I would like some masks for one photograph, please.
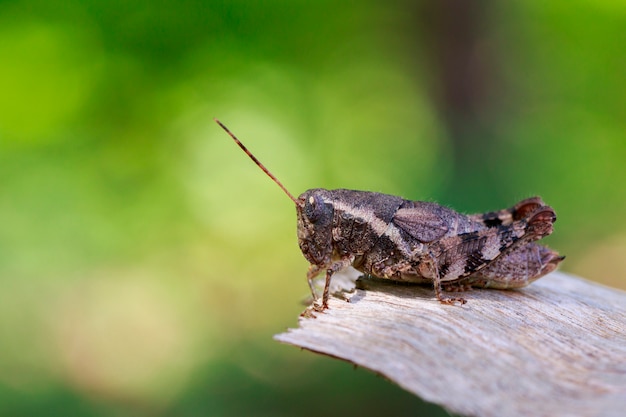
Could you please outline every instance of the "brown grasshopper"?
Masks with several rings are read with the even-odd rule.
[[[436,298],[443,304],[466,303],[465,299],[447,297],[442,294],[442,288],[448,291],[462,291],[475,287],[505,289],[523,287],[554,270],[564,258],[555,251],[532,242],[551,234],[556,217],[554,210],[538,197],[528,198],[507,209],[481,214],[465,215],[435,203],[407,200],[397,196],[372,192],[341,189],[310,189],[295,198],[271,172],[219,121],[215,120],[249,157],[280,187],[295,204],[297,212],[299,246],[304,256],[310,263],[307,279],[317,309],[326,309],[328,305],[330,281],[333,274],[350,266],[365,274],[396,281],[424,283],[433,282]],[[321,307],[317,303],[318,299],[312,280],[325,271],[325,283]]]

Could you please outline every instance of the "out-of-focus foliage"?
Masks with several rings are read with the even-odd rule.
[[[0,415],[369,415],[441,412],[368,373],[274,343],[270,336],[294,324],[308,290],[304,278],[307,265],[296,246],[294,210],[289,200],[243,155],[211,119],[219,116],[295,194],[312,187],[365,189],[444,203],[465,211],[493,210],[537,193],[555,207],[560,219],[547,243],[569,256],[562,269],[626,289],[626,230],[621,217],[626,211],[626,91],[624,59],[626,8],[623,2],[387,2],[370,0],[358,3],[254,1],[0,2],[0,396]]]

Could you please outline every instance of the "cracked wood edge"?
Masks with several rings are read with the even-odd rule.
[[[329,310],[312,317],[301,317],[297,328],[275,336],[278,341],[341,359],[372,370],[427,401],[436,403],[455,413],[471,416],[623,416],[626,411],[626,293],[559,272],[555,272],[524,288],[516,291],[474,290],[463,294],[469,303],[462,306],[447,306],[435,301],[431,288],[398,284],[382,280],[359,280],[356,291],[342,294],[343,299],[332,297]]]

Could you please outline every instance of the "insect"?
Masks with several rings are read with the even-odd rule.
[[[443,206],[431,202],[413,201],[396,196],[373,192],[342,189],[330,190],[319,188],[307,190],[296,199],[286,188],[237,138],[224,124],[214,119],[240,147],[286,194],[295,203],[297,214],[297,231],[300,250],[310,264],[307,279],[313,298],[315,308],[320,311],[328,308],[330,282],[333,274],[350,266],[365,274],[390,280],[433,284],[436,298],[443,304],[466,303],[464,298],[444,296],[443,291],[462,291],[475,287],[505,289],[523,287],[554,270],[564,258],[554,251],[533,242],[552,233],[556,216],[554,210],[538,197],[527,198],[507,209],[479,214],[465,215]],[[314,278],[325,272],[325,285],[320,305],[313,283]]]

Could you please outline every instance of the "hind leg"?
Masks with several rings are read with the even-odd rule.
[[[534,211],[541,207],[546,206],[540,197],[532,197],[521,201],[509,208],[485,213],[474,214],[469,216],[472,220],[482,223],[488,227],[506,226],[518,220],[521,220],[527,217]]]
[[[481,283],[505,286],[514,286],[516,281],[521,281],[518,286],[527,285],[536,275],[545,274],[547,269],[554,268],[559,261],[557,253],[531,243],[550,234],[556,217],[553,210],[546,205],[531,212],[527,218],[514,221],[509,226],[490,227],[475,232],[467,233],[442,239],[429,245],[429,259],[422,259],[414,265],[419,275],[432,279],[437,287],[443,285],[449,288],[460,288],[464,285],[471,284],[477,286]],[[471,275],[476,279],[468,280]]]
[[[520,288],[525,286],[555,270],[559,264],[565,257],[546,247],[533,243],[528,244],[516,248],[510,252],[498,258],[486,267],[479,271],[459,281],[458,285],[468,285],[474,287],[503,289]]]

